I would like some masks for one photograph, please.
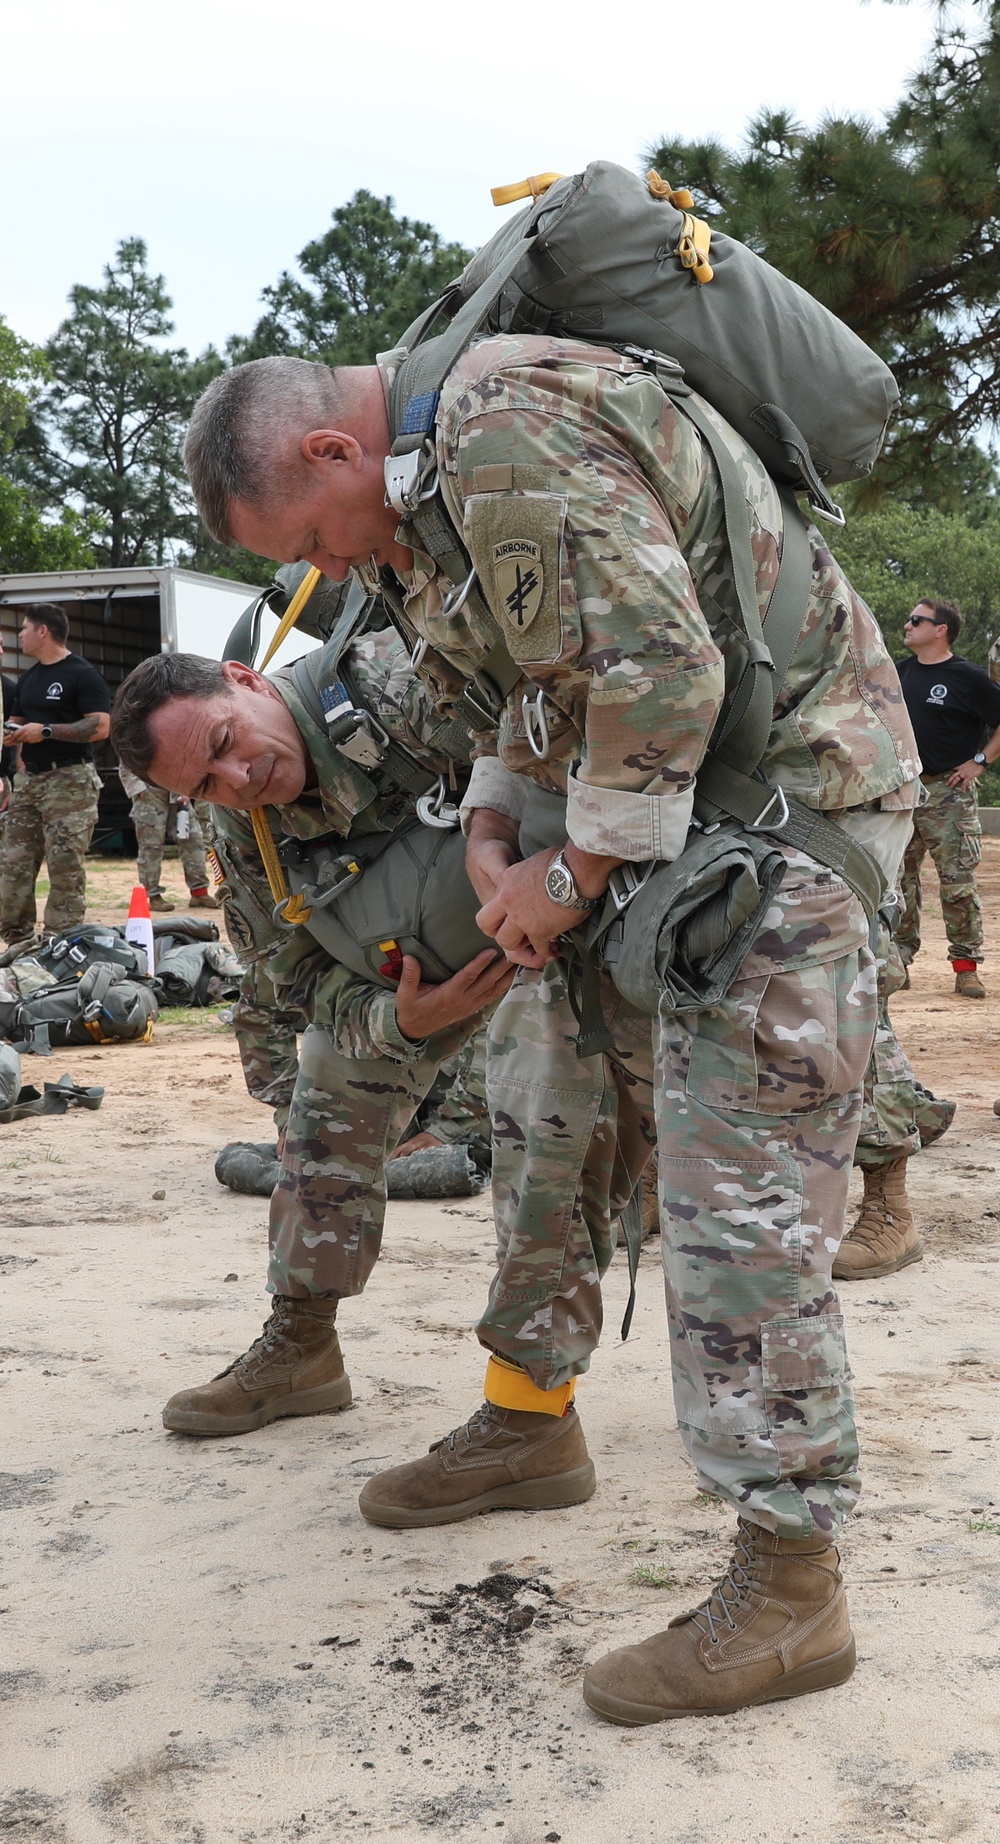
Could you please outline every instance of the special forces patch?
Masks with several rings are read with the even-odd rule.
[[[562,617],[560,599],[563,536],[568,504],[567,496],[533,491],[529,493],[480,493],[466,501],[464,534],[472,560],[479,572],[481,588],[514,658],[522,663],[545,662],[559,659],[562,643]]]
[[[498,597],[502,601],[505,619],[511,627],[519,631],[529,628],[541,607],[544,585],[541,545],[528,539],[512,539],[493,545],[493,576]]]

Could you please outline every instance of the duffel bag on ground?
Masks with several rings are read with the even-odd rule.
[[[150,1041],[159,1009],[151,986],[131,980],[123,969],[106,963],[90,967],[79,980],[75,978],[44,987],[20,1002],[8,1032],[18,1050],[46,1054],[56,1045]]]

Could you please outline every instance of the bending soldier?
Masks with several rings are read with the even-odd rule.
[[[335,580],[376,572],[398,622],[428,644],[421,668],[459,708],[479,705],[482,755],[466,796],[470,876],[483,901],[480,922],[522,971],[493,1018],[489,1039],[499,1263],[478,1333],[489,1354],[484,1407],[425,1456],[368,1482],[360,1506],[370,1521],[397,1527],[446,1523],[495,1506],[579,1503],[595,1484],[572,1394],[601,1333],[600,1276],[611,1257],[611,1224],[658,1141],[662,1242],[678,1419],[702,1487],[727,1499],[739,1517],[735,1562],[707,1603],[651,1639],[591,1665],[584,1696],[603,1715],[626,1724],[741,1706],[843,1682],[855,1660],[834,1541],[859,1492],[850,1374],[831,1268],[843,1234],[847,1188],[875,1022],[874,960],[868,945],[873,858],[893,885],[917,792],[917,756],[894,669],[872,618],[813,529],[807,538],[754,452],[698,397],[677,406],[646,357],[545,336],[482,337],[460,356],[440,389],[405,409],[428,423],[426,493],[407,494],[403,462],[391,462],[390,393],[399,354],[364,369],[271,358],[232,369],[211,384],[195,411],[185,452],[199,507],[214,536],[278,559],[307,558]],[[748,518],[757,600],[766,608],[785,546],[806,549],[807,609],[781,685],[759,770],[773,790],[753,816],[771,829],[784,874],[731,986],[712,1011],[670,1011],[652,1022],[622,1000],[606,969],[599,975],[611,1049],[579,1058],[564,938],[587,920],[620,864],[676,860],[689,836],[696,786],[727,688],[747,659],[720,470]],[[567,843],[520,858],[518,826],[526,774],[567,792]]]
[[[117,694],[111,726],[116,748],[127,769],[172,791],[212,801],[217,851],[227,875],[226,915],[244,954],[267,954],[266,973],[285,1017],[308,1016],[284,1136],[281,1176],[271,1200],[269,1286],[275,1305],[260,1339],[213,1383],[175,1395],[163,1412],[166,1427],[191,1433],[238,1433],[280,1417],[346,1406],[352,1398],[334,1323],[339,1299],[361,1293],[378,1255],[385,1210],[384,1164],[445,1061],[460,1048],[510,981],[513,972],[474,928],[475,900],[463,877],[459,836],[438,830],[431,838],[423,896],[447,908],[461,970],[435,983],[424,979],[417,952],[394,956],[372,895],[375,961],[359,948],[354,969],[332,955],[328,937],[352,950],[321,890],[305,923],[292,929],[274,924],[275,897],[247,810],[264,807],[276,841],[319,876],[347,841],[351,861],[365,866],[356,890],[381,890],[380,872],[402,901],[425,830],[415,818],[415,790],[434,786],[453,764],[454,726],[439,726],[397,636],[390,631],[357,639],[342,658],[331,645],[268,680],[245,666],[163,654],[136,667]],[[321,700],[332,687],[339,699],[345,677],[381,743],[363,767],[332,740]]]

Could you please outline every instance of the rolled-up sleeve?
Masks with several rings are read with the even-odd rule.
[[[647,794],[607,789],[583,782],[572,773],[568,779],[567,828],[568,838],[582,850],[599,855],[641,862],[653,859],[671,861],[682,852],[691,820],[695,783],[664,793]]]
[[[511,771],[495,756],[486,755],[478,757],[473,764],[471,776],[461,804],[461,820],[463,832],[468,836],[473,812],[479,808],[487,808],[502,814],[519,824],[523,817],[531,791],[524,777]]]

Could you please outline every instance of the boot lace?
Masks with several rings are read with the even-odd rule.
[[[756,1562],[754,1539],[750,1527],[741,1522],[733,1559],[725,1576],[706,1601],[691,1611],[690,1618],[715,1646],[719,1643],[724,1629],[731,1633],[736,1632],[738,1622],[733,1616],[748,1606],[752,1594],[757,1585],[755,1572]]]
[[[278,1354],[286,1340],[292,1322],[286,1301],[280,1296],[275,1299],[271,1313],[258,1336],[247,1350],[233,1361],[223,1372],[219,1373],[220,1378],[230,1374],[257,1354],[270,1357]]]
[[[493,1430],[495,1410],[492,1404],[484,1400],[467,1422],[456,1428],[431,1447],[430,1451],[446,1448],[453,1453],[460,1439],[464,1439],[465,1444],[470,1445],[478,1438],[486,1439]]]

